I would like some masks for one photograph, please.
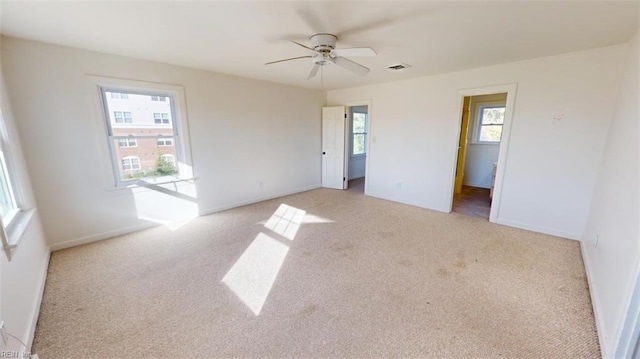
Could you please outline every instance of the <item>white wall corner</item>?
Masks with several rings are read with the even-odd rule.
[[[308,191],[316,189],[321,188],[321,183],[316,183],[316,184],[309,186],[304,187],[289,191],[284,191],[266,196],[262,196],[256,197],[249,199],[226,204],[214,207],[202,209],[199,213],[199,216],[203,216],[227,210],[242,206],[253,204],[274,199]]]
[[[57,243],[50,246],[50,251],[55,251],[63,249],[77,246],[90,243],[115,237],[126,234],[131,233],[150,228],[161,225],[161,224],[153,222],[149,222],[142,224],[113,230],[69,240]]]
[[[602,314],[600,300],[597,294],[598,292],[590,263],[590,259],[585,247],[587,245],[585,241],[580,240],[580,246],[587,279],[589,290],[596,326],[601,352],[603,358],[610,358],[614,356],[609,352],[609,348],[607,347],[607,343],[604,337],[605,330],[604,325],[604,319],[602,318]]]
[[[559,237],[572,240],[580,241],[580,234],[568,232],[553,228],[549,228],[520,222],[516,221],[508,220],[498,217],[493,223],[526,230]]]
[[[31,351],[31,350],[35,336],[35,333],[39,316],[41,305],[43,298],[50,260],[51,254],[50,249],[45,261],[43,267],[40,272],[41,273],[38,295],[31,317],[30,325],[26,334],[27,342],[28,350]]]

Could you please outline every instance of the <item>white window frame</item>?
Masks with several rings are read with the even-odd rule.
[[[13,250],[17,248],[36,210],[30,205],[25,197],[23,188],[20,186],[24,181],[21,175],[23,172],[18,169],[17,164],[11,152],[12,143],[10,141],[6,123],[0,108],[0,164],[5,174],[8,190],[14,207],[4,218],[0,217],[0,238],[8,260],[11,261],[13,254]]]
[[[113,111],[114,117],[114,123],[119,124],[132,124],[133,122],[133,117],[131,112],[127,111]],[[118,118],[122,120],[122,122],[118,122]],[[118,117],[118,113],[122,115],[121,117]],[[131,120],[129,121],[131,122],[127,122],[127,119]],[[126,114],[129,114],[129,117],[126,116]]]
[[[497,102],[493,101],[491,102],[479,102],[475,104],[475,118],[473,124],[473,135],[471,143],[473,144],[492,145],[500,145],[500,141],[482,141],[479,139],[481,131],[482,126],[482,121],[483,109],[488,108],[505,108],[506,112],[506,106],[505,102]],[[504,119],[502,124],[489,125],[492,126],[498,125],[502,126],[502,131],[504,131]]]
[[[124,156],[121,160],[122,171],[124,172],[129,171],[137,171],[141,169],[141,162],[140,157],[131,155],[127,156]],[[125,160],[129,160],[129,169],[125,169]],[[133,160],[137,160],[137,168],[134,168],[133,164]]]
[[[118,140],[118,144],[119,148],[136,148],[138,147],[138,143],[136,138],[119,138]],[[125,145],[124,146],[122,141],[125,141]]]
[[[162,102],[166,102],[167,100],[166,96],[151,96],[151,101]]]
[[[176,168],[178,172],[173,179],[159,179],[153,184],[174,183],[195,180],[191,152],[188,119],[186,108],[186,99],[184,87],[177,85],[122,79],[92,75],[85,76],[95,87],[99,96],[95,96],[94,109],[97,128],[101,128],[102,136],[107,139],[103,146],[99,146],[101,161],[105,173],[109,172],[112,176],[104,176],[104,183],[105,189],[124,189],[145,186],[141,181],[121,181],[120,172],[112,131],[105,95],[106,92],[119,91],[152,96],[161,95],[171,102],[171,122],[174,129],[174,145],[176,149]],[[153,136],[156,138],[168,136]]]
[[[169,163],[171,163],[175,168],[176,163],[175,160],[175,156],[171,154],[162,154],[161,153],[160,158]]]
[[[368,135],[366,131],[368,127],[368,113],[356,111],[352,111],[351,115],[350,132],[350,136],[351,136],[350,140],[351,144],[350,153],[350,157],[354,158],[363,157],[367,156],[367,139]],[[355,133],[353,124],[356,113],[365,115],[365,132],[361,132]],[[354,154],[355,140],[355,135],[364,135],[364,153],[358,154]]]
[[[158,137],[156,142],[158,147],[172,147],[174,146],[173,141],[173,136],[169,137],[169,136],[165,137]],[[167,144],[167,142],[168,141],[171,143]]]
[[[159,125],[164,125],[171,124],[169,113],[163,112],[154,112],[153,115],[154,120],[154,124]],[[160,122],[156,122],[156,120],[160,120]],[[158,117],[155,116],[158,115]]]
[[[111,92],[111,98],[116,99],[129,99],[128,94],[126,94],[115,92]]]

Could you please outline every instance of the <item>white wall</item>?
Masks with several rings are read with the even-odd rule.
[[[37,211],[25,231],[24,236],[17,249],[13,249],[13,256],[10,262],[2,249],[0,249],[0,320],[4,320],[7,332],[17,337],[28,345],[32,342],[46,274],[49,256],[49,251]],[[0,108],[7,129],[12,160],[15,165],[26,202],[32,206],[35,202],[32,193],[28,174],[23,166],[24,160],[9,98],[6,90],[4,78],[0,76]],[[10,338],[6,349],[13,350],[25,350],[15,339]],[[0,74],[7,69],[1,68]]]
[[[487,188],[491,188],[493,173],[493,164],[498,161],[499,147],[499,143],[492,144],[480,143],[475,142],[475,136],[477,129],[478,121],[477,104],[484,102],[501,103],[506,104],[506,94],[494,94],[496,95],[472,96],[470,102],[470,125],[468,131],[468,142],[464,170],[463,184],[474,187]]]
[[[327,97],[329,104],[342,104],[356,100],[368,99],[372,101],[370,130],[371,142],[367,183],[370,195],[441,211],[450,211],[454,171],[460,126],[460,89],[511,83],[518,83],[509,150],[506,161],[500,210],[497,216],[498,223],[576,239],[582,234],[587,216],[589,201],[595,182],[599,158],[605,142],[605,135],[616,95],[618,74],[627,45],[609,47],[458,72],[370,86],[329,91]]]
[[[365,176],[366,160],[366,155],[364,156],[358,156],[354,157],[350,156],[348,160],[348,179],[355,179],[360,178]],[[353,139],[353,124],[352,122],[348,124],[349,130],[349,135],[347,141],[347,145],[350,153],[352,144],[351,143]],[[368,113],[368,109],[367,106],[354,106],[350,108],[351,113],[355,112],[364,113]]]
[[[613,92],[618,96],[612,121],[607,133],[607,141],[600,164],[597,183],[593,196],[589,217],[582,240],[583,250],[603,352],[605,357],[613,357],[616,352],[625,314],[630,303],[632,292],[640,267],[640,240],[638,228],[639,164],[639,149],[638,144],[640,113],[638,108],[639,94],[638,85],[639,40],[637,32],[628,50],[620,87]],[[594,245],[596,236],[600,237],[596,248]]]
[[[105,154],[107,144],[102,115],[96,101],[99,92],[87,74],[183,86],[186,96],[196,188],[185,190],[196,197],[195,204],[201,214],[320,186],[321,109],[326,99],[323,92],[315,91],[163,64],[12,38],[5,38],[2,44],[6,78],[24,147],[25,155],[39,203],[45,231],[53,249],[103,238],[151,225],[156,214],[160,223],[181,197],[152,192],[159,203],[149,202],[148,191],[114,190],[111,185],[112,178]],[[145,211],[163,208],[164,212],[150,214]],[[187,207],[194,203],[185,200]]]

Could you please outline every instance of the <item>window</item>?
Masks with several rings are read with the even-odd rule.
[[[187,126],[186,119],[177,116],[176,96],[184,96],[180,88],[163,90],[139,89],[133,90],[131,86],[123,82],[123,88],[113,87],[100,87],[105,114],[113,114],[105,117],[109,148],[111,153],[111,165],[116,186],[124,186],[143,182],[159,184],[193,178],[190,162],[186,162],[189,147],[184,145],[188,138],[182,138],[182,126]],[[110,93],[121,93],[128,95],[128,101],[113,100]],[[156,102],[151,98],[155,97],[166,99]],[[127,119],[133,118],[132,114],[136,115],[135,122]]]
[[[481,105],[477,107],[478,118],[476,136],[476,141],[480,143],[499,143],[501,139],[505,113],[505,105]]]
[[[168,113],[153,113],[154,121],[155,124],[169,124],[170,122]]]
[[[12,186],[7,167],[4,151],[0,151],[0,215],[5,226],[11,221],[18,211],[18,206],[17,206]]]
[[[352,141],[352,156],[364,156],[366,153],[366,130],[367,114],[363,113],[353,112],[352,117],[352,130],[353,134]]]
[[[132,116],[132,112],[114,111],[114,122],[117,123],[133,123]]]
[[[173,155],[169,154],[163,154],[160,156],[161,160],[162,160],[166,162],[172,166],[175,166],[175,158]]]
[[[157,146],[160,147],[166,147],[173,146],[173,138],[158,138],[157,141]]]
[[[20,187],[21,178],[16,167],[16,163],[12,161],[11,153],[10,140],[1,111],[0,112],[0,216],[1,220],[0,229],[0,241],[9,261],[12,261],[13,249],[17,248],[30,221],[33,217],[35,209],[29,208]]]
[[[151,101],[156,101],[165,102],[167,101],[167,97],[161,96],[151,96]]]
[[[128,94],[124,93],[111,92],[110,94],[111,98],[118,99],[128,99]]]
[[[127,156],[122,159],[122,167],[123,171],[131,171],[140,170],[141,166],[140,165],[140,158],[136,156]]]
[[[118,144],[120,148],[129,148],[138,147],[137,139],[133,138],[122,138],[118,139]]]

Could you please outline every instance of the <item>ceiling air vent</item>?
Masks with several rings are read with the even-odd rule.
[[[411,66],[405,63],[400,63],[394,65],[388,66],[388,69],[395,71],[399,71],[404,70],[411,67]]]

